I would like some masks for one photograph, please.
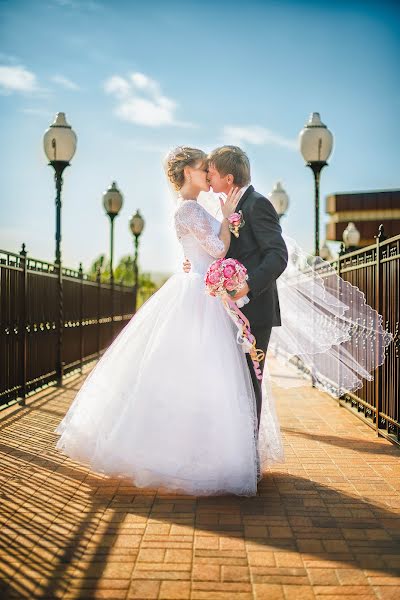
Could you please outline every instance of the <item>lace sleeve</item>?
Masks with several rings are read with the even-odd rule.
[[[214,230],[211,215],[208,214],[206,210],[195,201],[185,200],[175,214],[175,225],[178,238],[180,238],[184,235],[189,233],[193,235],[207,253],[214,258],[219,258],[225,256],[225,249],[224,244],[220,239]]]

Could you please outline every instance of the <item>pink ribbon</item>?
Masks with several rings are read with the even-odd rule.
[[[253,365],[256,376],[258,380],[262,380],[262,375],[259,362],[264,359],[265,355],[263,351],[256,348],[256,340],[253,334],[251,333],[250,324],[245,315],[241,312],[236,303],[227,295],[222,297],[223,304],[228,314],[237,327],[241,335],[243,341],[238,341],[239,344],[244,345],[244,340],[246,340],[250,346],[249,352]]]

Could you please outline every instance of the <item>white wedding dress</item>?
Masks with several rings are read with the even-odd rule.
[[[231,494],[255,496],[262,470],[277,462],[285,462],[279,425],[266,375],[263,382],[263,405],[258,440],[254,392],[244,352],[236,340],[237,331],[219,299],[208,295],[205,290],[204,275],[210,263],[223,253],[223,245],[218,236],[220,223],[194,200],[180,201],[175,214],[176,233],[192,266],[191,273],[177,272],[140,309],[113,342],[88,376],[66,415],[55,431],[61,435],[56,447],[72,458],[89,464],[94,471],[128,477],[137,487],[156,487],[194,495]]]

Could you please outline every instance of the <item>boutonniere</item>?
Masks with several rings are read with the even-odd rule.
[[[237,238],[239,237],[239,229],[243,227],[245,224],[242,211],[237,212],[239,213],[234,213],[232,214],[228,217],[229,227],[230,232]]]

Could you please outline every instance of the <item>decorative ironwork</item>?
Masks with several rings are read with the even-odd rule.
[[[134,295],[132,287],[118,284],[112,286],[101,283],[99,271],[94,278],[84,275],[81,265],[78,270],[66,268],[27,256],[25,244],[19,254],[0,250],[1,311],[0,316],[0,408],[17,402],[23,405],[27,396],[44,386],[61,380],[62,376],[81,370],[85,364],[98,358],[134,314],[133,303]],[[58,293],[61,279],[62,296]],[[114,315],[111,310],[112,302],[115,308]]]
[[[384,364],[374,372],[374,382],[365,382],[363,387],[354,394],[344,394],[342,402],[377,429],[376,432],[400,444],[400,340],[399,336],[400,306],[399,298],[400,282],[400,235],[387,240],[382,224],[378,231],[375,244],[345,255],[340,254],[336,262],[332,264],[342,277],[361,289],[365,293],[368,303],[376,309],[382,316],[387,330],[391,331],[395,337],[393,343],[386,348],[386,358]]]
[[[397,321],[395,325],[394,336],[394,341],[393,339],[395,350],[395,352],[396,358],[400,358],[400,344],[399,325],[399,321]]]
[[[347,253],[343,243],[337,259],[330,261],[331,266],[346,280],[363,291],[369,304],[381,314],[387,330],[393,334],[394,340],[385,350],[386,356],[384,364],[373,373],[374,381],[365,381],[363,387],[355,393],[344,393],[339,402],[347,407],[366,422],[376,429],[377,433],[400,444],[400,325],[400,235],[387,239],[381,225],[376,238],[376,244]],[[359,352],[368,352],[368,347],[362,347]],[[374,343],[372,337],[369,343]]]

